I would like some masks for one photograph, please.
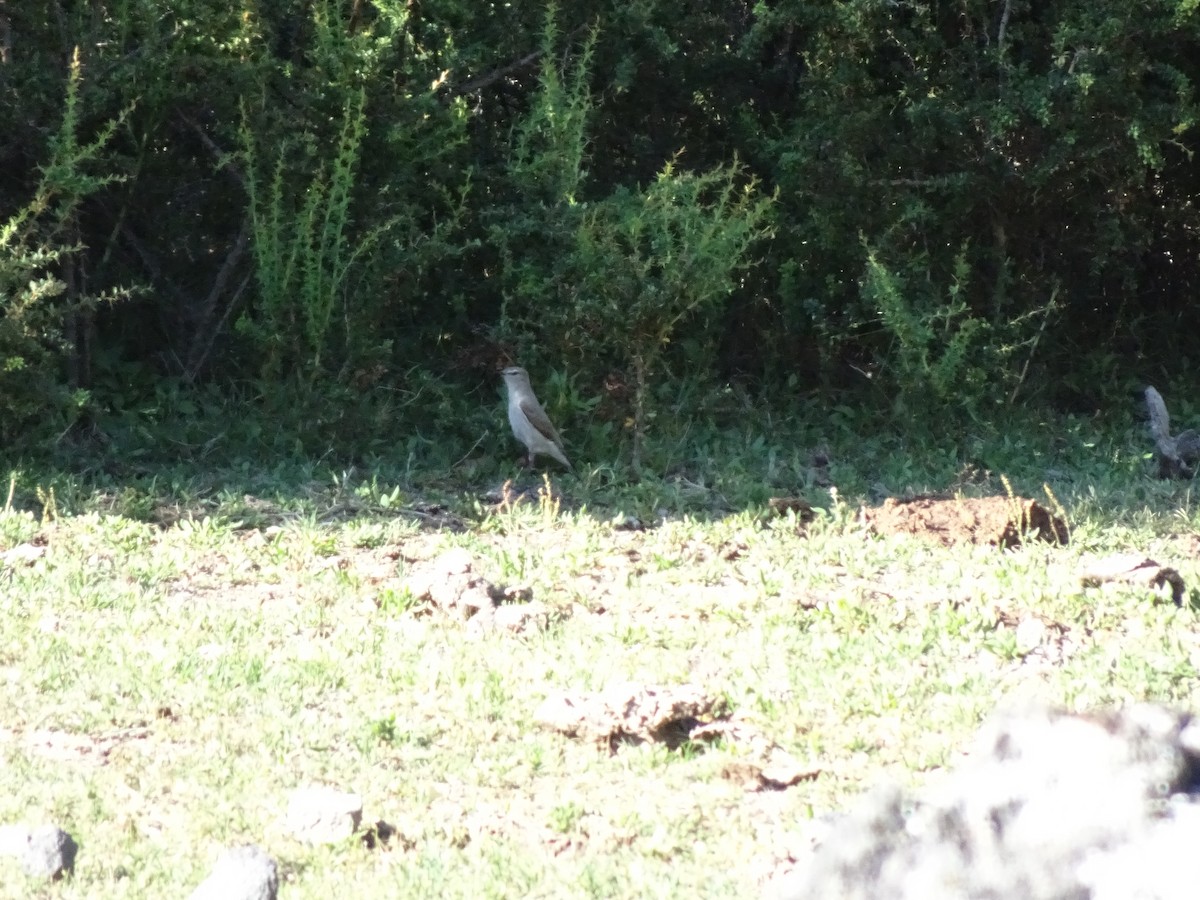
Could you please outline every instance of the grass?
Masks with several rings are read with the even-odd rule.
[[[1085,555],[1140,551],[1178,569],[1193,592],[1200,583],[1195,540],[1200,514],[1190,485],[1151,480],[1136,436],[1069,422],[1048,440],[966,439],[956,452],[918,453],[898,439],[836,440],[830,450],[834,495],[811,480],[802,443],[765,446],[742,433],[714,433],[694,445],[671,478],[625,486],[610,467],[556,480],[568,503],[496,510],[448,479],[396,482],[385,465],[359,473],[302,464],[270,471],[245,465],[204,471],[165,466],[125,479],[18,470],[14,499],[0,515],[0,550],[23,548],[0,564],[0,822],[60,823],[82,846],[74,876],[54,886],[27,883],[14,860],[0,859],[0,897],[182,897],[203,879],[222,846],[256,841],[280,862],[288,898],[357,891],[369,897],[754,896],[772,869],[805,847],[807,819],[843,806],[881,778],[920,784],[955,763],[982,719],[1002,703],[1041,700],[1078,709],[1146,699],[1196,708],[1200,635],[1195,614],[1131,589],[1083,590],[1077,575]],[[536,726],[533,712],[553,690],[597,690],[623,679],[658,684],[699,683],[820,774],[783,792],[752,793],[722,772],[742,751],[734,744],[676,753],[654,745],[624,746],[614,756]],[[1000,493],[999,471],[1030,497],[1048,480],[1075,529],[1070,547],[954,548],[867,534],[855,511],[873,492],[936,489]],[[496,583],[527,586],[556,612],[543,632],[476,636],[451,617],[420,616],[403,580],[416,563],[456,546],[471,551],[478,571]],[[362,794],[367,822],[386,821],[397,833],[371,850],[358,840],[316,849],[294,841],[281,826],[290,790],[319,782]],[[808,527],[764,513],[766,495],[803,492],[820,510]],[[1045,624],[1039,647],[1021,646],[1016,626],[1033,617]],[[617,514],[634,514],[653,527],[641,532],[613,529]]]

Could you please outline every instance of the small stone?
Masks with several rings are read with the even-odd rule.
[[[456,612],[465,620],[478,611],[495,605],[497,590],[492,584],[474,571],[474,561],[470,551],[459,548],[444,552],[433,560],[416,565],[405,580],[404,586],[418,602],[427,603],[445,612]]]
[[[509,605],[498,607],[494,613],[496,628],[513,633],[520,633],[525,631],[530,621],[544,614],[544,610],[540,604],[527,603],[519,605]]]
[[[30,835],[22,854],[22,866],[26,874],[34,878],[56,879],[61,877],[63,873],[72,870],[78,846],[70,835],[56,826],[49,825],[37,828]]]
[[[1192,757],[1200,758],[1200,723],[1193,721],[1189,721],[1183,728],[1179,735],[1179,742],[1181,747]]]
[[[276,900],[278,889],[277,864],[260,848],[252,844],[225,849],[222,853],[209,876],[191,894],[189,900]]]
[[[26,543],[16,546],[0,553],[0,562],[4,562],[14,566],[19,564],[28,566],[33,564],[44,556],[47,547]]]
[[[1015,629],[1016,651],[1024,656],[1030,653],[1042,644],[1046,636],[1047,629],[1044,623],[1035,617],[1031,616],[1021,621]]]
[[[1081,574],[1081,583],[1085,588],[1098,587],[1111,583],[1138,585],[1149,585],[1154,591],[1166,585],[1176,606],[1181,605],[1186,592],[1186,586],[1182,578],[1175,569],[1160,564],[1139,554],[1116,554],[1092,562]]]
[[[480,633],[503,632],[514,634],[520,634],[544,629],[549,621],[549,612],[543,604],[533,602],[521,604],[509,604],[481,610],[468,621],[468,631]]]
[[[337,843],[353,835],[362,820],[362,801],[359,795],[327,787],[315,786],[297,789],[292,793],[287,810],[286,827],[296,838],[311,843]]]
[[[476,638],[495,632],[497,627],[495,617],[496,607],[488,606],[477,610],[467,621],[466,628],[468,635]]]

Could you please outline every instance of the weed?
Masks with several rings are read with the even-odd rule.
[[[571,833],[586,813],[585,807],[574,801],[556,806],[550,811],[550,826],[556,831],[562,834]]]

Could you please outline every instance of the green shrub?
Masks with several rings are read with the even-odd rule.
[[[927,424],[987,419],[998,404],[1013,404],[1025,381],[1047,323],[1057,309],[1056,290],[1044,305],[1016,318],[983,318],[968,305],[972,274],[967,245],[956,254],[948,284],[939,284],[920,261],[910,264],[907,272],[884,263],[878,252],[868,247],[860,294],[866,306],[876,311],[884,342],[877,356],[880,381],[898,413],[926,415]]]
[[[559,330],[560,344],[577,339],[576,356],[612,359],[633,376],[633,432],[632,461],[635,471],[640,467],[642,443],[648,423],[649,380],[670,344],[685,327],[692,345],[688,357],[704,371],[714,367],[717,317],[723,302],[736,287],[738,274],[753,265],[750,248],[770,231],[766,223],[770,202],[736,164],[699,174],[677,171],[672,162],[642,191],[620,190],[587,210],[577,233],[573,257],[576,291],[573,301],[546,316]]]
[[[498,331],[522,352],[583,373],[596,382],[613,366],[629,375],[632,385],[632,462],[635,472],[641,466],[643,439],[653,414],[649,380],[672,342],[686,329],[690,361],[702,371],[711,371],[716,359],[717,313],[738,283],[738,275],[755,263],[748,253],[755,242],[771,233],[767,217],[771,202],[740,165],[719,166],[701,174],[680,170],[678,153],[647,186],[636,189],[621,187],[598,199],[587,200],[585,153],[591,98],[586,82],[596,33],[585,41],[574,68],[560,72],[554,58],[558,36],[552,8],[544,26],[540,87],[529,112],[516,131],[509,171],[515,191],[526,203],[536,197],[538,215],[530,216],[526,204],[519,214],[492,229],[506,266],[507,292]]]
[[[98,296],[70,290],[58,273],[81,248],[77,242],[76,214],[84,197],[118,179],[114,176],[97,176],[87,172],[113,136],[120,120],[109,121],[91,143],[81,144],[78,139],[82,69],[77,51],[69,67],[61,124],[49,143],[49,161],[40,169],[41,177],[32,199],[0,226],[0,437],[7,445],[16,439],[43,435],[70,423],[88,401],[87,391],[71,386],[65,372],[65,361],[73,349],[66,333],[70,320],[100,303],[111,302],[127,292],[115,290]]]
[[[987,324],[970,313],[963,297],[971,274],[964,250],[955,258],[954,277],[943,298],[935,285],[908,280],[882,263],[875,252],[867,251],[867,267],[862,286],[864,300],[877,309],[881,325],[892,343],[881,363],[885,378],[894,386],[897,405],[919,410],[951,404],[977,411],[997,385],[997,372],[986,365],[992,355]]]

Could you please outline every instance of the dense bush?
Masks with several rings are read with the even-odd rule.
[[[477,387],[506,355],[567,372],[577,389],[597,395],[614,370],[633,385],[648,375],[717,381],[739,374],[763,390],[867,385],[905,414],[958,407],[976,417],[1014,399],[1096,403],[1097,371],[1173,379],[1187,367],[1188,337],[1199,326],[1196,134],[1200,15],[1192,0],[921,3],[877,0],[694,3],[664,0],[562,6],[371,0],[229,4],[206,0],[63,3],[45,0],[0,9],[0,262],[0,403],[11,437],[32,418],[64,424],[78,411],[98,420],[157,390],[155,381],[254,385],[244,395],[333,406],[383,397],[403,428],[405,386],[443,377]],[[127,303],[96,303],[138,287]]]
[[[1069,377],[1082,355],[1117,347],[1128,355],[1153,341],[1168,361],[1171,322],[1193,326],[1197,213],[1191,201],[1198,172],[1193,161],[1200,23],[1193,3],[970,2],[954,5],[858,1],[838,4],[778,3],[754,24],[752,43],[766,54],[791,106],[762,145],[789,222],[776,243],[781,319],[792,324],[810,319],[827,341],[829,359],[841,355],[886,364],[897,351],[904,358],[906,342],[878,305],[876,262],[906,275],[906,288],[935,295],[1009,340],[1010,377],[1024,370],[1030,356],[1047,383]]]

